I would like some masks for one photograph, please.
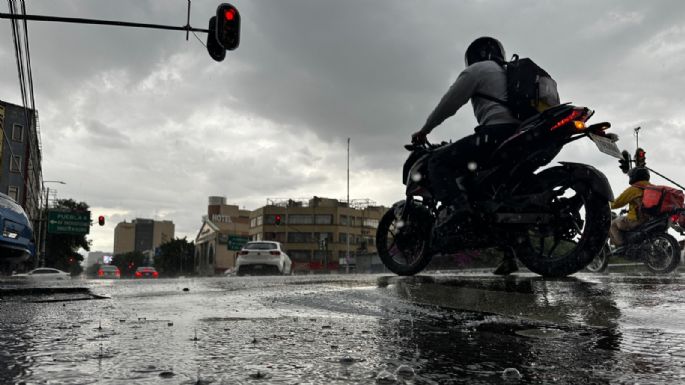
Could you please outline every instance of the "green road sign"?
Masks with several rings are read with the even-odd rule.
[[[229,236],[228,239],[228,250],[232,250],[236,251],[241,249],[249,240],[247,237],[233,236]]]
[[[81,212],[48,210],[48,221],[47,232],[50,234],[59,234],[82,235],[89,233],[91,221],[90,218],[90,211],[79,211]]]

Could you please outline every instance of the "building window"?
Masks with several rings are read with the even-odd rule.
[[[285,241],[285,233],[283,232],[268,232],[264,233],[264,240],[274,241],[284,243]]]
[[[288,235],[288,243],[311,243],[312,241],[312,234],[310,233],[296,232],[289,232]]]
[[[297,214],[293,215],[289,215],[288,218],[288,223],[296,225],[297,224],[313,224],[313,216],[311,215],[306,215]]]
[[[314,238],[317,242],[323,239],[326,239],[329,243],[334,241],[333,234],[334,233],[324,232],[317,232],[315,233],[314,234]]]
[[[251,218],[250,223],[250,227],[252,228],[256,227],[256,218]]]
[[[333,224],[333,216],[331,215],[315,215],[315,224],[324,225],[329,225]]]
[[[364,221],[363,225],[366,227],[377,228],[379,223],[380,222],[376,219],[364,219]]]
[[[330,253],[326,250],[315,250],[313,256],[312,260],[316,262],[320,262],[322,263],[327,261],[328,262],[332,262],[332,258]]]
[[[348,225],[348,216],[344,215],[340,215],[340,225]]]
[[[22,142],[23,140],[23,134],[24,130],[22,125],[16,124],[13,125],[12,134],[12,139],[13,141]]]
[[[287,253],[291,260],[295,262],[309,262],[311,257],[311,251],[307,250],[291,250]]]
[[[20,172],[21,168],[21,156],[17,155],[13,155],[10,159],[10,171],[13,172]]]
[[[18,201],[19,189],[19,187],[15,186],[9,186],[8,190],[8,194],[15,202]]]
[[[256,226],[262,226],[263,224],[263,218],[264,217],[260,216],[256,218]]]
[[[339,233],[339,242],[342,243],[346,243],[347,241],[347,233]]]

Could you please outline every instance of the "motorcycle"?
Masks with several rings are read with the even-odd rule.
[[[604,133],[611,125],[606,122],[586,126],[585,122],[595,113],[591,109],[564,104],[549,109],[523,122],[513,135],[502,143],[486,161],[473,170],[467,192],[473,213],[453,226],[438,226],[434,225],[446,207],[435,199],[427,166],[431,155],[446,144],[416,143],[404,146],[410,153],[403,169],[403,182],[406,186],[406,198],[396,203],[384,214],[377,229],[376,244],[380,259],[388,269],[399,275],[413,275],[422,271],[436,254],[450,254],[468,250],[496,247],[514,252],[517,258],[532,272],[549,277],[561,277],[575,273],[590,263],[606,244],[611,218],[609,202],[613,200],[613,192],[605,175],[594,167],[585,164],[565,162],[538,172],[540,168],[550,163],[566,144],[589,136],[601,151],[616,157],[622,156],[615,143],[618,139],[617,135]]]
[[[678,219],[685,211],[681,208],[651,218],[633,230],[624,233],[624,245],[614,248],[607,243],[601,251],[586,268],[589,272],[600,273],[607,269],[610,259],[614,257],[622,257],[629,260],[643,262],[649,271],[658,274],[667,274],[676,270],[681,260],[681,247],[678,241],[668,232],[670,228],[685,236],[685,230]]]

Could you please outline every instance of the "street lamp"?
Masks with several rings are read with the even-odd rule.
[[[57,180],[45,180],[41,182],[42,189],[46,191],[44,205],[44,209],[40,213],[39,217],[38,236],[38,241],[36,257],[36,265],[41,264],[39,265],[44,266],[45,248],[45,243],[47,231],[47,214],[49,194],[50,189],[45,187],[45,183],[55,183],[59,184],[66,185],[66,182]],[[45,228],[43,231],[43,222],[45,222]],[[45,218],[42,216],[45,215]]]

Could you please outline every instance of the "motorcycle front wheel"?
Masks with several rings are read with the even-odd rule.
[[[432,216],[427,208],[418,203],[412,203],[405,221],[401,219],[404,202],[388,210],[381,219],[376,235],[376,245],[379,257],[383,263],[389,270],[398,275],[405,276],[415,275],[423,270],[431,260],[432,255],[429,250],[430,233],[433,222]]]
[[[642,244],[643,260],[646,267],[652,272],[658,274],[667,274],[672,272],[679,266],[681,250],[679,243],[672,235],[665,233],[653,234],[647,241]]]

